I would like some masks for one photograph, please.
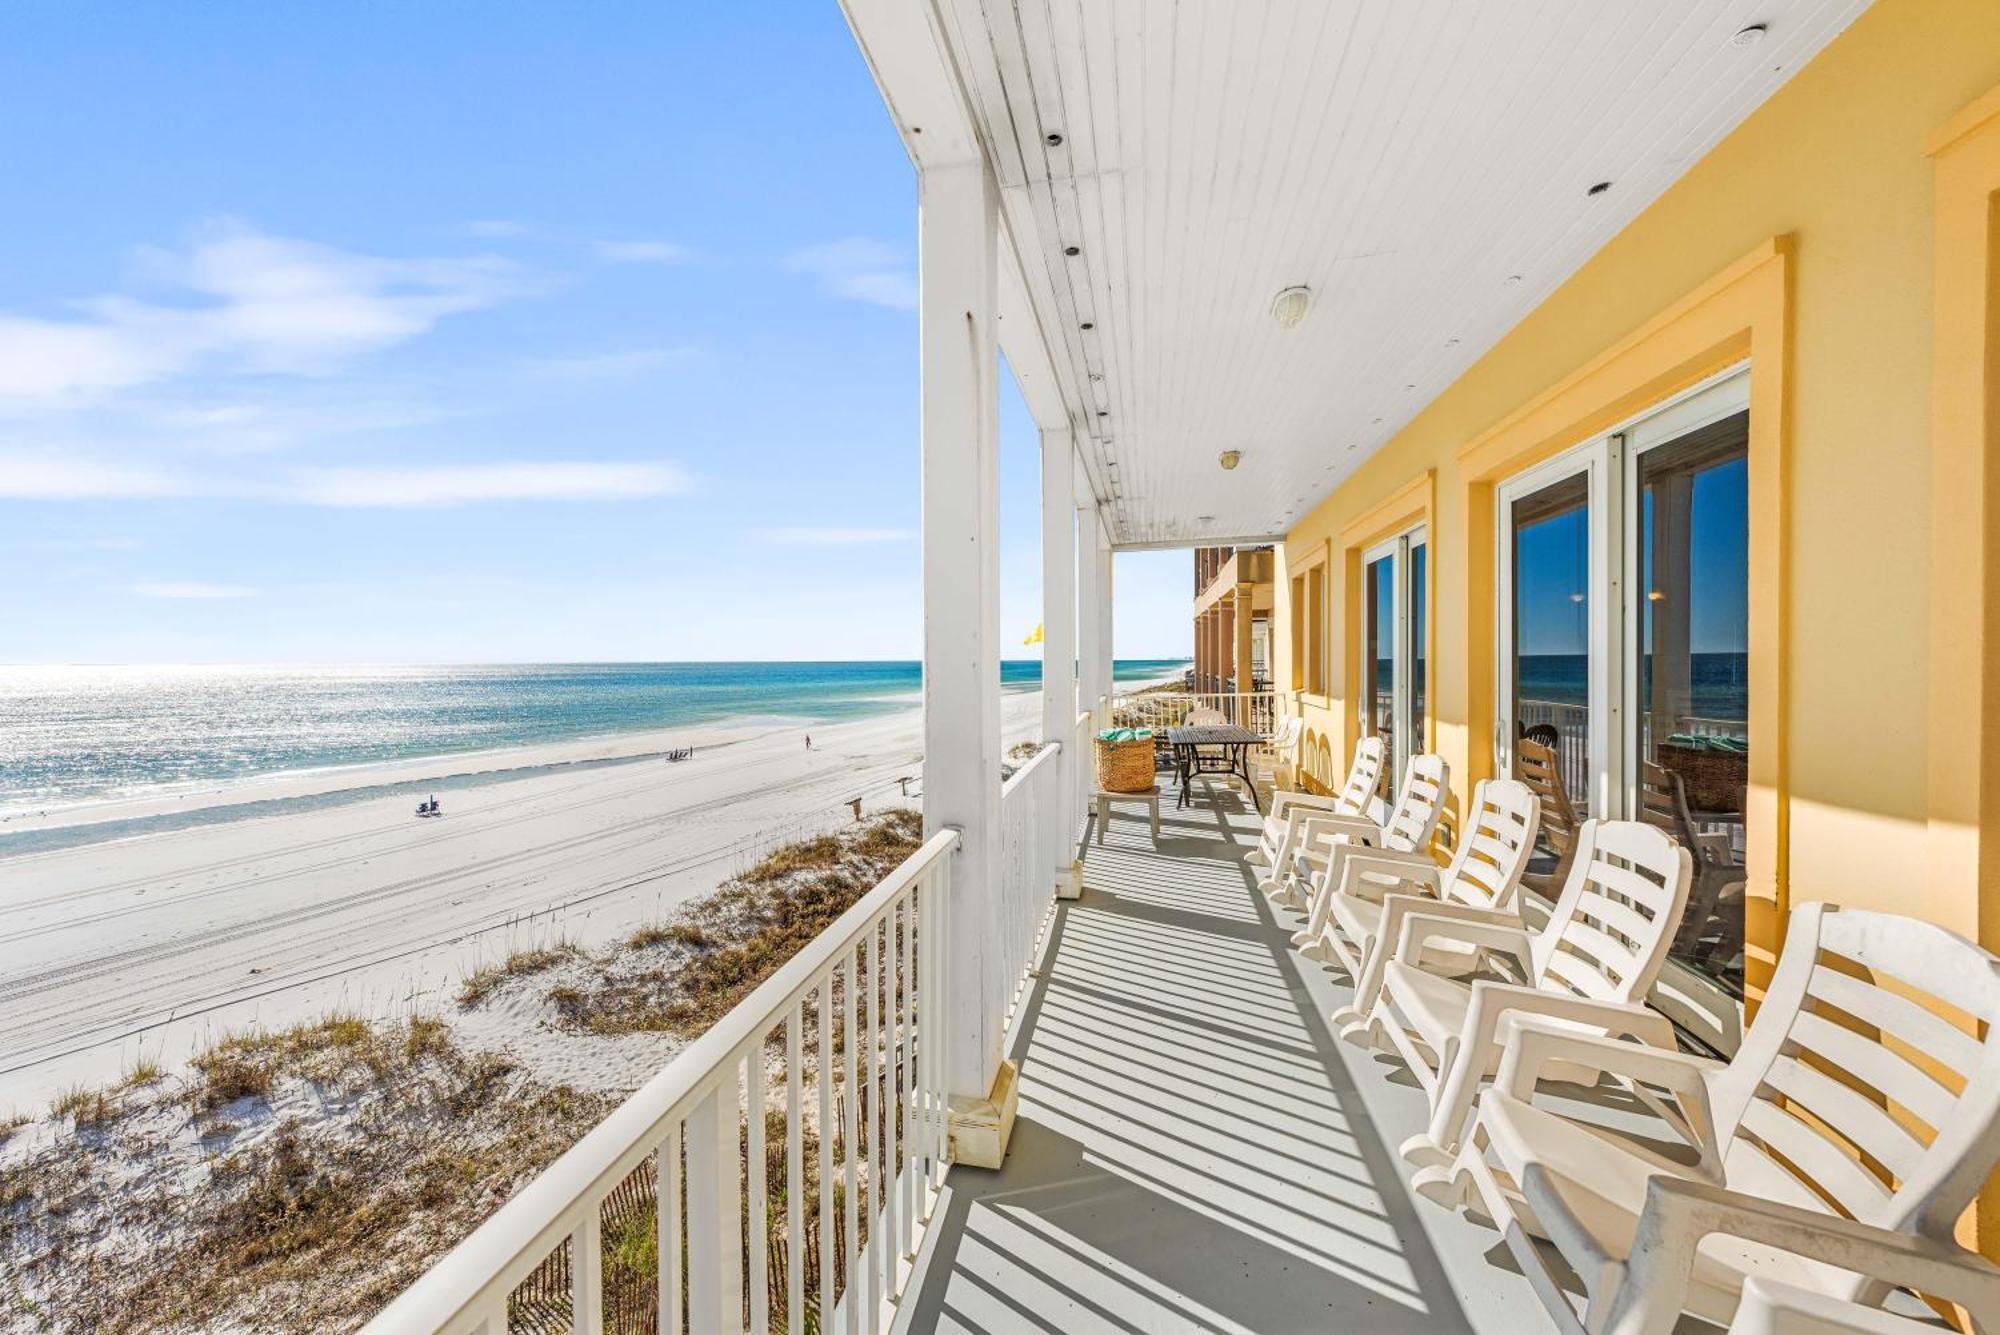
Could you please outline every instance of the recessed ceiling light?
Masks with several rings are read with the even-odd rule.
[[[1611,182],[1607,180],[1597,182],[1587,189],[1587,196],[1595,196],[1600,195],[1608,191],[1611,187]]]
[[[1445,346],[1448,348],[1458,346],[1460,340],[1456,338],[1447,339]]]
[[[1063,141],[1063,135],[1058,132],[1050,132],[1045,137],[1045,142],[1052,147],[1061,145]]]
[[[1301,285],[1286,288],[1277,293],[1271,304],[1271,314],[1281,328],[1288,330],[1297,327],[1307,316],[1311,303],[1311,291],[1306,287]]]
[[[1417,387],[1413,384],[1405,384],[1405,391],[1413,391]]]
[[[1522,275],[1518,274],[1512,274],[1503,280],[1506,285],[1512,285],[1519,284],[1522,280]]]
[[[1101,418],[1108,417],[1108,410],[1100,409],[1097,412],[1097,416]]]
[[[1066,256],[1074,257],[1080,255],[1080,248],[1074,245],[1065,247],[1064,252]]]
[[[1242,456],[1240,450],[1223,450],[1218,456],[1219,465],[1226,471],[1232,471],[1239,465]]]
[[[1079,326],[1082,331],[1089,331],[1094,329],[1094,322],[1088,321],[1084,321]]]
[[[1763,22],[1744,27],[1731,37],[1730,43],[1733,47],[1746,48],[1756,45],[1767,35],[1768,27]]]
[[[1214,521],[1216,516],[1205,514],[1196,516],[1196,521],[1205,523]]]

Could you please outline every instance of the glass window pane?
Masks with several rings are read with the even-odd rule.
[[[1591,759],[1589,751],[1590,614],[1588,476],[1580,472],[1513,502],[1508,519],[1513,556],[1512,661],[1513,700],[1507,703],[1517,738],[1516,755],[1554,765],[1554,778],[1578,819],[1588,818]]]
[[[1639,583],[1637,707],[1633,716],[1643,818],[1666,827],[1695,856],[1695,880],[1674,954],[1741,994],[1744,926],[1743,810],[1748,771],[1747,616],[1747,413],[1739,413],[1638,456]]]
[[[1426,743],[1424,725],[1426,702],[1425,582],[1427,549],[1423,543],[1413,543],[1409,551],[1408,593],[1411,659],[1407,708],[1408,734],[1412,751],[1422,751]]]
[[[1393,795],[1398,772],[1394,732],[1394,647],[1395,643],[1394,568],[1393,555],[1386,555],[1368,565],[1364,573],[1365,614],[1361,690],[1360,694],[1362,735],[1379,735],[1384,741],[1385,759],[1378,788],[1385,797]]]

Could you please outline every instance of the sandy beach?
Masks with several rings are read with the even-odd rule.
[[[0,1110],[35,1111],[62,1087],[111,1081],[142,1055],[172,1069],[227,1031],[312,1019],[336,1008],[375,1017],[446,1008],[464,976],[520,947],[566,939],[594,948],[714,887],[772,844],[849,820],[846,802],[859,796],[868,812],[902,801],[899,778],[920,774],[921,713],[916,708],[866,720],[813,727],[810,752],[800,723],[714,725],[293,776],[202,793],[17,817],[9,832],[78,822],[134,821],[233,805],[248,815],[209,809],[207,823],[0,859]],[[1002,699],[1007,743],[1038,733],[1039,695],[1014,691]],[[379,786],[439,783],[444,816],[419,821],[409,791],[374,795]],[[633,1070],[552,1072],[584,1083],[627,1084]],[[693,744],[694,758],[670,764],[657,753]],[[301,808],[299,800],[343,792],[352,800]],[[652,1048],[634,1044],[627,1063],[657,1061]]]

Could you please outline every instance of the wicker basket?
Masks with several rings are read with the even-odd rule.
[[[1154,787],[1154,743],[1151,737],[1112,742],[1101,740],[1095,741],[1097,786],[1101,791],[1130,793],[1145,792]]]
[[[1747,754],[1662,741],[1658,748],[1659,764],[1680,774],[1689,807],[1695,811],[1740,811],[1743,805],[1747,780]]]

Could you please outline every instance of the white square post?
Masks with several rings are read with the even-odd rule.
[[[1075,852],[1081,789],[1091,758],[1079,754],[1076,743],[1078,703],[1075,644],[1076,610],[1076,513],[1074,503],[1074,449],[1069,429],[1041,431],[1043,619],[1042,674],[1043,740],[1060,743],[1062,837],[1054,841],[1057,862],[1053,869],[1057,896],[1074,899],[1081,894],[1081,875]]]
[[[1100,509],[1095,530],[1096,554],[1098,571],[1096,585],[1098,629],[1098,680],[1100,694],[1108,700],[1104,723],[1109,726],[1108,699],[1115,694],[1115,640],[1113,610],[1113,590],[1114,558],[1107,525]]]
[[[999,1167],[1017,1103],[1013,1068],[1003,1060],[1002,1024],[1007,980],[988,946],[999,937],[1001,745],[998,580],[997,274],[998,254],[997,188],[983,161],[926,169],[920,187],[922,541],[924,596],[924,820],[927,834],[953,827],[962,839],[952,865],[950,936],[944,943],[948,984],[952,1153],[956,1162]]]
[[[1099,584],[1101,569],[1097,551],[1100,529],[1095,499],[1084,499],[1076,507],[1076,543],[1075,560],[1078,595],[1077,611],[1078,635],[1078,691],[1081,709],[1090,711],[1097,726],[1104,726],[1098,707],[1100,696],[1106,692],[1105,680],[1101,675],[1102,655],[1100,649],[1103,625],[1099,609]]]

